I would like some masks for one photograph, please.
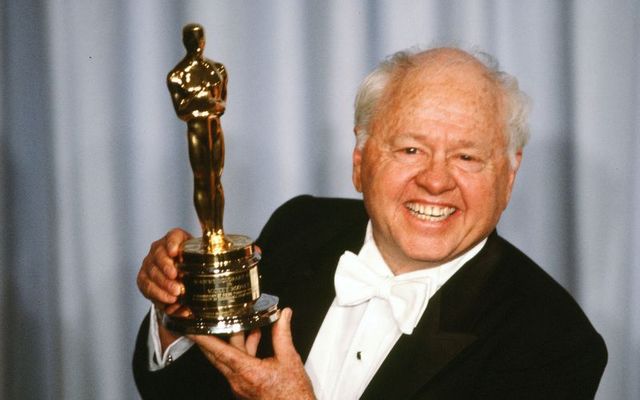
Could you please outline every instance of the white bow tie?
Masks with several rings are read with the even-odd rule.
[[[399,329],[406,334],[411,334],[417,324],[424,306],[428,300],[433,285],[431,279],[427,277],[420,281],[416,280],[399,280],[392,277],[384,277],[377,274],[359,257],[352,252],[346,251],[341,257],[338,264],[334,279],[337,301],[340,306],[351,306],[360,304],[369,300],[375,296],[388,301],[394,318]]]

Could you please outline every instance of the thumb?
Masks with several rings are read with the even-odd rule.
[[[174,228],[165,235],[165,240],[167,253],[170,257],[174,257],[178,255],[179,248],[181,243],[191,238],[191,235],[187,232],[179,228]]]
[[[282,310],[280,318],[274,325],[272,329],[272,337],[274,353],[276,358],[286,358],[297,355],[292,339],[290,326],[292,314],[292,311],[289,307]]]

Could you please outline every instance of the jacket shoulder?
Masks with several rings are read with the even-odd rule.
[[[353,199],[316,197],[308,195],[302,195],[291,199],[279,207],[268,220],[257,240],[258,244],[270,243],[284,237],[295,242],[310,235],[318,240],[323,233],[337,232],[355,224],[364,226],[368,218],[362,201]]]
[[[502,282],[492,287],[507,286],[505,298],[509,299],[510,306],[496,308],[505,310],[502,342],[502,350],[512,355],[504,359],[511,370],[558,362],[571,359],[582,365],[583,372],[592,376],[588,381],[591,386],[590,390],[595,390],[607,360],[607,352],[605,343],[573,296],[536,263],[509,242],[499,237],[497,241],[502,250],[500,260],[502,267],[495,279]]]
[[[550,330],[564,325],[592,331],[593,329],[582,309],[574,299],[570,293],[534,261],[513,245],[506,240],[498,236],[497,245],[501,248],[499,262],[501,268],[496,279],[503,279],[505,284],[508,283],[510,288],[508,292],[518,299],[522,311],[526,310],[527,317],[529,321],[548,326]]]

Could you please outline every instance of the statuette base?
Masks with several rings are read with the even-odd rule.
[[[206,242],[199,238],[190,239],[182,244],[176,264],[178,271],[178,278],[183,284],[184,292],[178,299],[179,306],[173,313],[165,315],[162,321],[164,326],[173,331],[184,334],[227,334],[251,329],[272,323],[279,318],[278,297],[260,293],[258,265],[260,254],[254,251],[254,245],[251,239],[242,235],[226,235],[225,240],[228,244],[225,251],[210,252]]]
[[[164,315],[163,320],[163,325],[173,331],[183,334],[195,334],[216,335],[229,334],[261,327],[275,322],[280,316],[280,311],[277,306],[279,298],[268,294],[262,294],[258,300],[249,308],[249,313],[242,315],[220,316],[216,318],[196,317],[192,315],[188,317],[181,317]]]

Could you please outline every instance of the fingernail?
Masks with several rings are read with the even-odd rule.
[[[173,293],[177,296],[179,296],[184,295],[185,291],[184,285],[183,285],[179,283],[173,283],[172,288]]]
[[[171,291],[174,296],[178,296],[182,294],[182,288],[180,284],[175,282],[174,282],[172,283],[171,284]]]

